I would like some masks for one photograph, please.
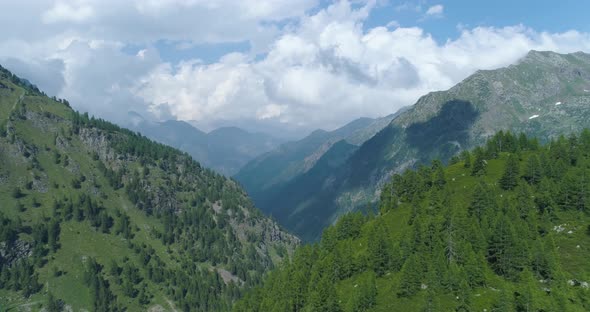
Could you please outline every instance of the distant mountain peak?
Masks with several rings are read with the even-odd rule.
[[[135,127],[136,127],[140,124],[146,121],[144,117],[138,113],[134,111],[129,111],[128,113],[129,123]]]

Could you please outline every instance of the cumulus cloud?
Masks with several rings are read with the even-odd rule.
[[[59,1],[49,10],[44,13],[42,17],[43,22],[48,23],[65,22],[69,22],[80,23],[88,21],[94,14],[93,8],[90,4],[83,0],[78,0],[71,3],[64,1]]]
[[[40,24],[39,31],[19,37],[4,32],[0,34],[0,60],[42,87],[70,100],[75,107],[109,119],[121,118],[130,110],[164,119],[169,118],[192,121],[210,128],[219,125],[253,123],[331,129],[361,116],[377,117],[393,113],[402,106],[410,105],[427,92],[449,88],[479,69],[493,69],[513,63],[532,49],[563,52],[590,51],[590,35],[574,31],[555,33],[539,32],[521,25],[499,28],[490,27],[462,28],[458,38],[439,43],[420,27],[401,27],[394,23],[368,29],[363,26],[376,6],[375,1],[353,4],[343,0],[308,13],[319,1],[264,0],[232,1],[178,0],[148,1],[80,0],[39,1],[37,20],[28,20],[30,25]],[[196,58],[175,63],[163,62],[154,44],[158,40],[178,41],[189,47],[194,43],[248,41],[253,50],[242,53],[231,53],[212,63],[206,63]],[[91,8],[85,20],[67,19],[68,13]],[[129,43],[143,43],[141,51],[125,51]],[[441,6],[430,13],[442,14],[445,9]],[[0,18],[12,18],[2,10]],[[66,4],[69,9],[55,9]]]
[[[539,33],[523,26],[499,28],[483,27],[463,30],[457,39],[440,44],[421,28],[392,28],[380,27],[364,30],[363,25],[371,6],[355,9],[347,2],[338,2],[314,15],[304,17],[298,27],[279,36],[263,59],[253,60],[243,55],[232,62],[225,60],[212,64],[185,63],[175,67],[169,64],[163,66],[141,81],[136,90],[138,95],[148,102],[153,99],[151,106],[154,110],[163,105],[168,106],[176,117],[189,120],[213,119],[223,115],[225,119],[240,118],[276,118],[284,122],[312,127],[333,128],[359,116],[380,116],[392,113],[403,106],[412,104],[422,95],[430,91],[449,88],[478,69],[491,69],[512,64],[532,49],[572,52],[579,50],[590,50],[590,36],[574,31],[559,34]]]
[[[437,4],[438,5],[434,5],[428,8],[425,14],[429,16],[441,16],[443,13],[444,9],[443,5]]]

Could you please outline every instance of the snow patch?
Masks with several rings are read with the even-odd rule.
[[[539,115],[534,115],[530,117],[529,116],[529,120],[531,120],[539,117]]]

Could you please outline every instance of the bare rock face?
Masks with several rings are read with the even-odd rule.
[[[10,244],[6,242],[0,242],[0,259],[9,264],[10,265],[16,261],[25,258],[32,256],[32,246],[28,242],[18,239],[14,243]]]
[[[293,237],[286,237],[285,233],[284,233],[276,223],[268,223],[266,227],[264,233],[266,234],[265,236],[265,240],[272,242],[281,242],[290,240]]]
[[[117,159],[114,150],[110,146],[109,141],[105,134],[97,129],[81,128],[79,134],[79,136],[83,143],[91,150],[97,153],[100,159],[105,162],[111,162]]]

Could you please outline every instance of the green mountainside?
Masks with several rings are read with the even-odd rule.
[[[393,176],[382,190],[378,216],[353,213],[342,216],[336,224],[325,229],[320,242],[298,248],[292,260],[271,273],[262,286],[251,291],[234,307],[234,311],[531,311],[590,311],[590,173],[590,131],[584,130],[581,135],[557,138],[544,146],[524,135],[515,136],[508,132],[501,132],[491,138],[485,146],[452,158],[449,166],[444,167],[439,160]]]
[[[260,282],[264,273],[290,255],[299,241],[263,215],[252,204],[243,190],[233,181],[202,167],[188,155],[105,121],[74,112],[66,100],[50,99],[33,86],[0,67],[0,311],[59,311],[63,309],[74,311],[227,311],[245,290]]]
[[[325,181],[326,176],[345,163],[358,147],[371,138],[382,129],[386,127],[398,114],[394,114],[381,118],[374,119],[366,118],[359,118],[338,129],[331,131],[318,130],[301,140],[283,144],[277,148],[254,159],[244,166],[235,177],[243,186],[259,208],[268,215],[276,216],[280,222],[284,221],[284,214],[293,211],[297,207],[291,207],[289,203],[300,204],[308,197],[313,197],[320,189],[322,193],[332,196],[332,191],[324,188],[319,183],[329,187],[330,183]],[[285,224],[297,232],[299,227],[323,227],[323,221],[315,214],[313,220],[305,217],[298,218],[304,225]],[[284,200],[288,195],[289,201]]]
[[[237,127],[227,127],[219,128],[208,133],[203,132],[186,122],[173,120],[161,122],[152,122],[145,120],[137,114],[133,114],[130,119],[129,128],[139,132],[151,139],[167,145],[172,146],[186,152],[205,167],[210,168],[222,174],[229,176],[236,174],[241,168],[256,157],[265,153],[278,146],[284,141],[263,133],[251,133]]]
[[[368,204],[373,206],[384,183],[394,174],[430,161],[437,158],[445,162],[461,151],[480,145],[496,132],[502,130],[509,130],[537,137],[544,141],[562,134],[575,133],[590,125],[590,55],[581,52],[570,54],[532,51],[516,64],[495,70],[479,71],[447,91],[435,92],[425,95],[414,105],[397,116],[390,124],[364,143],[340,165],[324,170],[321,175],[311,173],[306,177],[298,177],[301,182],[291,181],[277,192],[251,193],[255,202],[265,212],[272,210],[272,215],[288,229],[308,241],[317,240],[323,228],[335,222],[342,214],[357,210],[365,210]],[[251,183],[239,175],[238,179],[249,193],[252,189]],[[305,194],[292,200],[284,200],[288,194]],[[272,175],[264,180],[273,180]]]

